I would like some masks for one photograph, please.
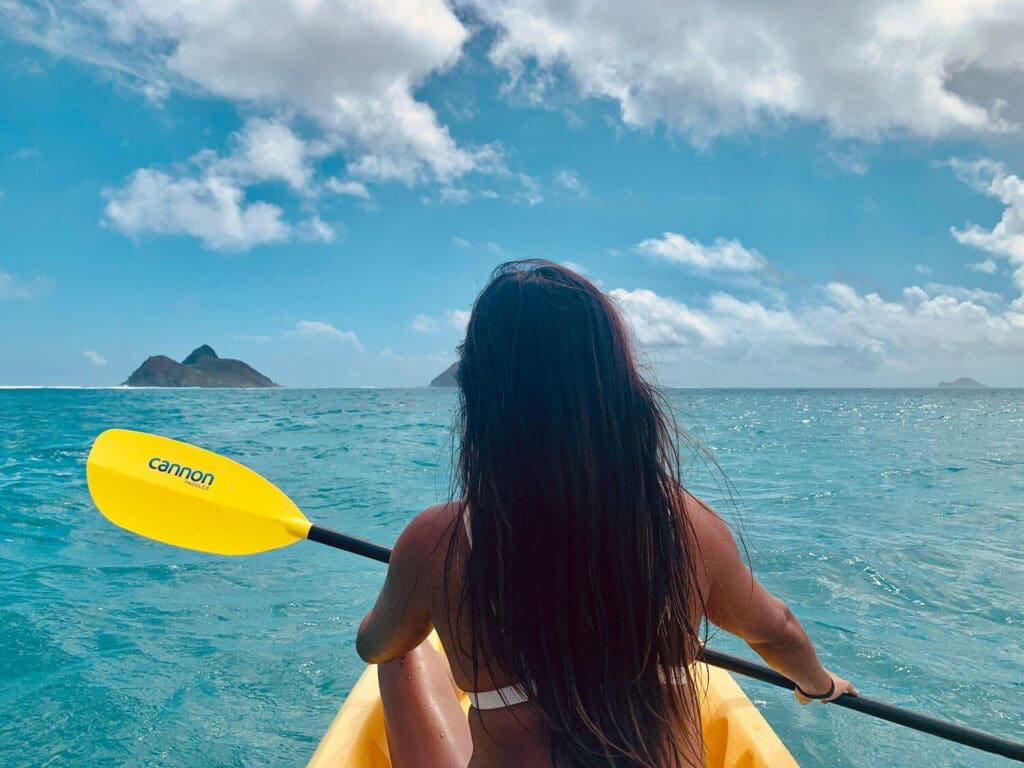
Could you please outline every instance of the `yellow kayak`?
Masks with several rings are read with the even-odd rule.
[[[697,663],[690,680],[698,681],[701,690],[706,689],[701,708],[707,768],[798,768],[797,763],[775,733],[728,673],[723,670]],[[309,768],[391,768],[375,666],[371,665],[365,670],[334,719],[309,763]],[[462,703],[465,712],[469,707],[468,698],[464,696]]]

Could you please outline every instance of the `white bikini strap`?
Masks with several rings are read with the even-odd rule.
[[[469,510],[468,505],[463,507],[461,514],[462,521],[470,547],[472,547],[472,537],[469,516]]]
[[[516,685],[510,685],[499,689],[480,692],[467,692],[472,706],[479,710],[494,710],[512,706],[529,701],[529,695],[520,687]]]

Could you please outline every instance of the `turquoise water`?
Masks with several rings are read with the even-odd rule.
[[[303,766],[362,667],[354,651],[354,632],[382,582],[383,568],[375,563],[309,543],[250,558],[223,558],[176,550],[113,528],[91,505],[83,473],[91,440],[109,426],[140,429],[192,441],[246,463],[284,488],[312,520],[389,545],[412,514],[446,496],[453,392],[425,390],[212,391],[208,390],[0,390],[0,764],[5,765]],[[800,615],[826,662],[872,696],[1021,741],[1024,735],[1024,391],[672,391],[683,422],[714,453],[732,487],[706,464],[687,458],[689,485],[715,503],[742,532],[756,574]],[[836,707],[797,707],[789,694],[759,683],[740,681],[803,766],[1002,766],[1009,762]],[[718,633],[711,645],[736,653],[742,645]]]

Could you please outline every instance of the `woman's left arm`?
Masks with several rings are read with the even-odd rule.
[[[432,629],[431,613],[432,587],[428,563],[437,543],[436,528],[433,523],[435,517],[431,508],[414,518],[399,537],[392,551],[385,583],[374,606],[362,621],[357,635],[356,648],[361,658],[368,663],[382,663],[402,656],[414,648],[425,639]]]

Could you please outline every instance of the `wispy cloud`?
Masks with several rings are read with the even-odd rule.
[[[102,367],[107,365],[107,359],[94,350],[87,350],[83,352],[84,358],[94,365]]]
[[[438,333],[441,329],[440,324],[436,319],[425,315],[421,314],[414,317],[411,324],[412,329],[421,333]]]
[[[467,327],[471,312],[464,310],[446,310],[441,317],[433,317],[423,314],[418,315],[413,318],[411,326],[415,331],[422,333],[438,333],[446,328],[464,332]]]
[[[297,322],[292,329],[285,331],[285,336],[297,339],[323,339],[351,344],[360,350],[364,347],[354,331],[343,331],[329,323],[322,321],[301,320]]]
[[[336,231],[333,226],[323,221],[317,214],[313,214],[310,218],[300,223],[295,229],[297,236],[301,239],[308,241],[330,243],[334,241],[336,236]]]
[[[465,310],[447,310],[445,314],[445,318],[448,325],[452,328],[457,330],[464,331],[468,325],[471,313]]]
[[[970,264],[969,269],[973,271],[988,274],[995,274],[997,270],[997,266],[993,259],[989,258],[981,261]]]
[[[584,197],[588,194],[588,190],[586,186],[581,180],[577,172],[570,169],[561,169],[555,175],[555,182],[560,186],[575,193],[580,197]]]
[[[532,207],[541,203],[544,199],[541,185],[538,179],[527,174],[517,174],[516,177],[520,185],[520,190],[513,195],[513,201],[519,203]]]
[[[342,180],[335,177],[330,177],[324,184],[326,189],[339,195],[357,197],[355,198],[369,199],[370,194],[365,185],[361,182],[353,180]]]
[[[0,270],[0,301],[8,301],[33,298],[40,295],[49,289],[51,283],[43,278],[35,278],[31,280],[24,280],[4,271]]]

